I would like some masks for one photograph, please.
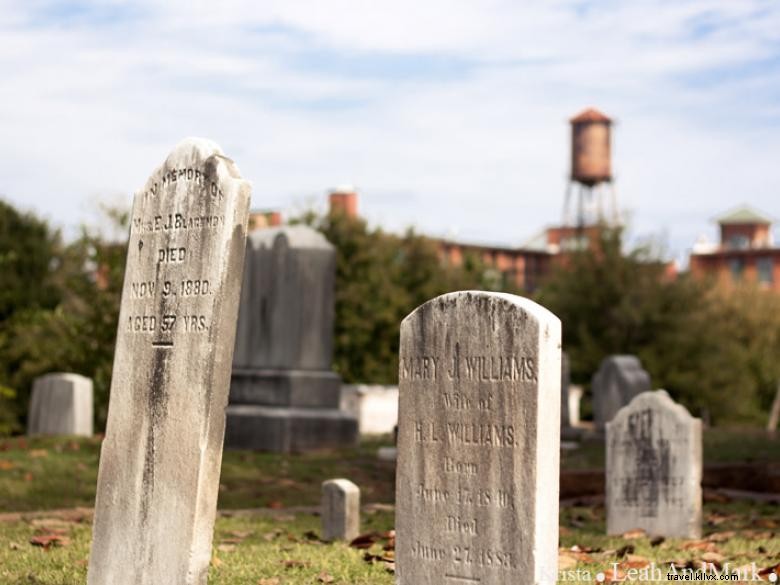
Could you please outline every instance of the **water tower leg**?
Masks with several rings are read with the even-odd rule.
[[[620,218],[618,206],[617,201],[617,196],[614,184],[611,180],[609,183],[611,198],[612,214],[612,220],[615,226],[620,226]]]
[[[563,211],[562,224],[563,226],[569,225],[570,219],[570,206],[571,192],[574,184],[570,181],[567,185],[565,194],[565,198]]]

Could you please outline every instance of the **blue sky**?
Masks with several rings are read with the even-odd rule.
[[[427,233],[516,246],[560,218],[568,170],[568,117],[592,105],[618,119],[614,142],[617,193],[634,238],[659,238],[676,255],[683,255],[700,233],[714,234],[711,218],[743,201],[780,217],[780,4],[760,0],[514,1],[283,1],[159,2],[145,1],[60,2],[0,0],[0,130],[0,195],[72,232],[81,221],[94,221],[96,200],[124,202],[184,136],[204,136],[215,140],[254,184],[253,207],[296,211],[313,204],[322,206],[329,187],[352,182],[361,190],[360,211],[372,222],[396,231],[412,225]]]

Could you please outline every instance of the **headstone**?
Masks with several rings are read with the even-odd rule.
[[[561,423],[562,427],[567,428],[571,426],[570,422],[569,405],[569,394],[571,382],[569,355],[563,351],[561,358]]]
[[[35,379],[33,386],[28,417],[27,435],[68,435],[93,436],[93,385],[91,379],[77,374],[69,373],[51,373]]]
[[[335,303],[335,249],[322,234],[306,226],[285,226],[257,230],[249,234],[234,357],[227,421],[226,448],[253,449],[280,452],[294,452],[356,444],[359,424],[354,416],[340,409],[341,379],[331,368]]]
[[[322,485],[322,524],[323,540],[329,541],[338,540],[352,541],[359,535],[360,527],[360,490],[354,483],[346,479],[336,479],[325,481]]]
[[[360,435],[392,434],[398,421],[398,386],[384,385],[357,384],[342,386],[341,399],[342,410],[350,412],[358,421]]]
[[[614,355],[604,359],[592,381],[592,388],[594,419],[596,426],[600,429],[613,418],[619,409],[626,405],[636,396],[643,392],[651,390],[650,376],[642,367],[640,360],[636,356],[628,355]]]
[[[191,138],[180,142],[134,198],[113,372],[106,437],[102,445],[88,579],[89,585],[202,585],[206,583],[218,491],[227,400],[245,244],[250,187],[233,164],[212,141]]]
[[[700,538],[702,515],[702,426],[700,420],[692,417],[684,407],[674,402],[664,390],[643,393],[636,397],[606,425],[607,456],[606,467],[607,534],[621,534],[633,529],[644,529],[649,535],[679,538]]]
[[[401,325],[399,376],[400,403],[396,492],[396,576],[399,585],[479,583],[483,585],[553,583],[557,580],[561,355],[561,324],[556,316],[528,299],[506,294],[467,291],[442,295],[418,307]]]
[[[569,426],[575,428],[579,426],[581,422],[580,408],[581,406],[581,400],[584,393],[582,386],[576,385],[570,385],[568,395],[568,406]]]

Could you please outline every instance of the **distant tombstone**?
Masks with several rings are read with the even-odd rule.
[[[650,375],[643,369],[640,361],[636,356],[628,355],[613,355],[604,359],[592,381],[592,388],[594,419],[596,426],[601,429],[613,418],[619,409],[626,405],[636,396],[651,389]]]
[[[322,524],[323,540],[329,541],[338,540],[352,541],[359,535],[360,527],[360,490],[354,483],[346,479],[336,479],[325,481],[322,485]]]
[[[581,420],[580,410],[581,406],[581,400],[584,393],[582,386],[576,385],[570,385],[568,395],[568,406],[569,426],[577,428],[580,424]]]
[[[607,532],[611,535],[621,534],[632,529],[643,529],[650,535],[677,538],[699,538],[701,534],[702,510],[702,426],[700,420],[692,417],[684,407],[674,402],[664,390],[643,393],[636,397],[606,425],[607,458],[606,463]]]
[[[127,262],[121,303],[106,436],[102,447],[88,579],[89,585],[206,584],[216,509],[230,373],[244,254],[250,187],[231,160],[211,140],[187,139],[178,144],[135,196],[131,217]]]
[[[396,572],[398,585],[479,583],[483,585],[553,583],[557,580],[561,354],[561,325],[555,315],[529,300],[514,295],[469,291],[442,295],[418,307],[401,325],[399,380],[400,399],[396,499]]]
[[[571,382],[570,365],[569,357],[567,353],[563,352],[561,358],[561,423],[562,427],[570,427],[569,398],[569,394]]]
[[[301,225],[256,230],[249,234],[235,348],[227,421],[226,448],[253,449],[277,452],[296,452],[355,444],[358,437],[358,422],[354,414],[341,410],[341,378],[331,369],[335,302],[335,249],[320,232]]]
[[[91,379],[77,374],[69,373],[50,373],[34,380],[28,418],[27,435],[68,435],[93,436],[93,385]]]

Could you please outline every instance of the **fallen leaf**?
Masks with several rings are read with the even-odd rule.
[[[282,509],[284,508],[284,504],[280,501],[273,501],[269,502],[267,507],[271,509]]]
[[[282,561],[282,563],[286,569],[301,568],[307,567],[309,563],[303,562],[305,561],[288,559]]]
[[[662,536],[657,536],[650,540],[650,543],[652,547],[656,547],[663,543],[666,539]]]
[[[636,529],[625,532],[622,535],[623,538],[628,540],[642,538],[646,536],[646,531],[643,529]]]
[[[625,569],[636,569],[643,568],[649,566],[650,562],[647,558],[637,555],[630,554],[626,556],[626,560],[620,563],[620,568]]]
[[[363,534],[358,536],[349,543],[349,546],[360,549],[366,549],[372,546],[382,538],[380,534],[376,532]]]
[[[233,530],[235,531],[230,531],[226,534],[228,534],[236,538],[244,539],[252,535],[254,531],[248,530]]]
[[[11,461],[7,460],[0,460],[0,470],[5,471],[11,470],[12,469],[16,467],[15,463]]]
[[[47,457],[48,455],[48,451],[44,449],[33,449],[35,450],[30,450],[28,454],[32,458],[38,458]]]
[[[275,577],[271,577],[273,578],[262,578],[258,581],[258,585],[280,585],[281,581],[277,578]]]
[[[217,549],[222,552],[231,552],[235,550],[236,546],[233,544],[221,544],[217,546]]]
[[[50,534],[43,534],[34,536],[30,539],[30,543],[35,546],[39,546],[48,549],[55,546],[66,546],[70,544],[70,539],[60,534],[52,533]]]
[[[14,542],[10,542],[9,545],[10,550],[19,550],[21,549],[21,545],[18,545],[20,544]]]
[[[736,531],[722,531],[720,532],[716,532],[708,536],[706,539],[711,542],[725,542],[727,541],[736,535]]]
[[[777,583],[780,579],[780,562],[778,564],[761,569],[758,573],[760,577],[771,582]],[[776,576],[772,579],[772,575]]]
[[[628,554],[632,554],[635,550],[635,546],[631,544],[628,544],[615,551],[615,555],[619,558],[623,558]]]
[[[25,474],[24,479],[24,480],[28,482],[32,482],[34,478],[32,473],[29,472]]]
[[[573,569],[578,563],[577,559],[567,554],[559,553],[558,560],[558,567],[559,571]]]
[[[608,583],[625,581],[626,576],[625,573],[618,568],[613,567],[603,573],[604,579],[600,582],[604,583]]]
[[[220,567],[223,563],[218,557],[214,556],[213,557],[211,563],[212,566],[215,567]]]
[[[331,575],[324,571],[323,571],[317,576],[317,580],[322,583],[331,583],[335,581],[335,578]]]
[[[703,540],[694,540],[683,543],[680,548],[684,550],[699,550],[709,552],[718,552],[716,545],[712,542],[707,541]]]

